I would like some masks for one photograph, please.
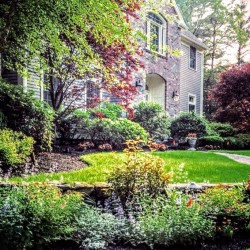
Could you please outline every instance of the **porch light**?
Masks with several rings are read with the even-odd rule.
[[[172,96],[174,100],[175,101],[179,101],[179,95],[177,91],[178,90],[174,91],[173,90],[173,95]]]
[[[142,84],[141,80],[137,80],[135,83],[135,86],[138,87],[143,87],[143,82]]]

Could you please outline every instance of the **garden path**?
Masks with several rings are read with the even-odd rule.
[[[248,156],[239,155],[235,154],[227,153],[217,153],[215,154],[223,155],[231,159],[240,163],[249,164],[250,166],[250,157]]]

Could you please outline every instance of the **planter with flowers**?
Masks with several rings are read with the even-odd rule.
[[[189,133],[187,136],[187,140],[189,144],[190,148],[187,150],[196,150],[195,147],[197,140],[197,134],[195,133]]]

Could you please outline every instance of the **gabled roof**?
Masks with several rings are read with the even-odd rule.
[[[188,29],[183,17],[179,8],[178,5],[177,5],[175,0],[171,0],[173,5],[173,9],[174,8],[176,12],[178,17],[179,25],[183,28]]]
[[[181,32],[181,40],[184,42],[186,42],[191,45],[193,44],[196,47],[201,50],[207,50],[208,48],[205,44],[196,37],[193,33],[186,29],[185,31],[184,28]]]

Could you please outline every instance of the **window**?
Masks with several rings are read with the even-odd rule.
[[[190,68],[195,69],[196,69],[196,48],[191,46],[190,47]]]
[[[43,101],[47,102],[50,106],[52,106],[52,102],[49,88],[49,76],[45,74],[44,73],[43,84]]]
[[[188,99],[189,97],[188,104],[188,111],[191,112],[195,112],[196,110],[196,96],[191,94],[189,94]]]
[[[163,54],[164,54],[165,49],[166,45],[166,23],[164,19],[157,15],[151,12],[149,12],[147,16],[147,48],[158,53]]]

